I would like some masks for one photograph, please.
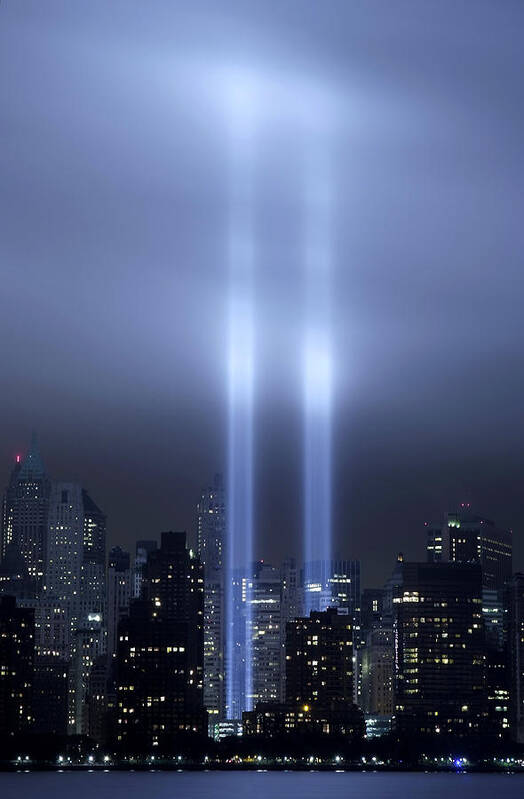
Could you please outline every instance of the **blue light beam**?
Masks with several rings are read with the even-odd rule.
[[[242,710],[251,709],[252,682],[251,607],[249,595],[253,557],[253,435],[254,357],[253,278],[254,266],[253,203],[253,118],[252,87],[237,79],[230,88],[230,148],[229,269],[228,408],[228,497],[226,607],[226,712],[228,719],[241,718]]]
[[[316,137],[314,149],[309,154],[306,171],[305,248],[306,313],[304,343],[304,525],[304,612],[308,615],[315,605],[313,595],[324,587],[315,585],[313,566],[315,561],[330,561],[332,557],[332,409],[333,373],[331,318],[331,281],[332,259],[331,214],[331,187],[328,152],[323,138]]]

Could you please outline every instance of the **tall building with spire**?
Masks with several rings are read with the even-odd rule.
[[[42,581],[45,570],[50,483],[39,451],[36,435],[33,434],[29,450],[24,457],[18,456],[3,500],[0,557],[4,559],[10,544],[15,546],[25,562],[30,577]]]

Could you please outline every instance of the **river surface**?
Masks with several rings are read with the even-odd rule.
[[[465,774],[292,772],[93,772],[69,773],[44,772],[40,773],[0,773],[0,799],[121,799],[230,799],[350,799],[419,799],[450,799],[455,796],[461,799],[524,799],[524,774]]]

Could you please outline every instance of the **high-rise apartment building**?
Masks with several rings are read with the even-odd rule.
[[[335,607],[322,612],[312,611],[308,618],[299,618],[287,624],[286,645],[286,702],[307,704],[316,703],[327,707],[333,701],[353,702],[353,629],[350,615],[339,615]]]
[[[476,564],[452,563],[416,563],[400,562],[396,565],[401,578],[396,586],[393,601],[395,612],[395,694],[397,727],[401,734],[414,735],[471,736],[483,731],[487,714],[484,635],[482,613],[482,583],[480,566]]]
[[[207,717],[203,703],[203,641],[204,581],[202,564],[186,547],[186,533],[162,533],[161,547],[149,554],[144,576],[142,598],[131,602],[129,614],[119,625],[117,656],[116,725],[116,745],[128,751],[149,751],[155,746],[159,752],[170,748],[173,736],[182,731],[207,732]]]
[[[0,738],[30,731],[33,723],[32,701],[34,670],[34,612],[30,609],[18,608],[14,597],[2,596],[0,600]]]

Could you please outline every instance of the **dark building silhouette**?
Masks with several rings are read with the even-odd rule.
[[[428,562],[478,563],[482,571],[482,608],[485,652],[488,723],[487,728],[490,734],[502,739],[508,737],[509,725],[509,689],[504,634],[504,587],[512,572],[512,531],[499,529],[491,520],[472,513],[468,504],[464,504],[458,512],[447,513],[441,523],[426,524]]]
[[[39,581],[43,578],[45,569],[47,538],[47,527],[50,485],[39,451],[35,434],[33,434],[29,450],[23,458],[18,456],[3,500],[2,517],[2,529],[0,549],[0,558],[4,559],[9,545],[14,544],[26,564],[29,576]]]
[[[133,577],[130,565],[130,554],[117,546],[110,550],[108,558],[106,593],[106,606],[107,648],[110,655],[116,653],[118,625],[121,619],[128,615],[130,603],[133,591]]]
[[[353,629],[351,617],[347,614],[339,615],[335,607],[322,612],[312,611],[309,617],[303,617],[287,623],[286,630],[286,698],[284,703],[258,703],[253,710],[243,714],[244,731],[246,735],[261,735],[272,737],[287,733],[300,734],[311,734],[342,735],[352,741],[363,737],[364,719],[362,712],[353,703]]]
[[[364,717],[361,710],[354,704],[343,702],[332,702],[328,706],[315,704],[303,705],[269,702],[271,703],[258,703],[253,711],[243,712],[243,734],[248,737],[253,736],[261,736],[265,738],[279,738],[285,735],[304,736],[321,735],[342,737],[349,743],[360,742],[364,734]]]
[[[139,540],[136,545],[135,559],[133,573],[133,598],[139,598],[141,594],[144,571],[146,566],[149,553],[152,552],[158,548],[158,542],[155,540]]]
[[[186,533],[162,533],[161,548],[149,553],[142,588],[143,598],[131,602],[129,614],[119,625],[117,655],[116,728],[117,745],[129,751],[157,751],[168,750],[173,737],[183,732],[206,733],[207,717],[203,703],[203,630],[204,586],[203,569],[199,559],[194,557],[186,547]]]
[[[37,599],[39,583],[37,578],[30,577],[26,562],[20,552],[18,545],[11,541],[6,547],[2,561],[0,563],[0,594],[14,596],[18,599]]]
[[[480,566],[475,564],[449,563],[416,563],[402,562],[396,565],[400,575],[400,583],[396,586],[393,601],[395,612],[395,674],[396,724],[400,733],[409,735],[472,736],[485,731],[486,711],[486,689],[485,656],[482,611],[482,587]]]
[[[109,722],[109,715],[114,702],[113,660],[108,653],[97,657],[90,669],[87,681],[87,690],[85,702],[85,711],[86,731],[88,736],[102,746],[108,742]]]
[[[33,730],[36,734],[55,735],[66,735],[68,724],[68,688],[69,662],[59,657],[48,655],[40,656],[36,655],[34,663],[33,698],[33,713],[34,719]]]
[[[383,588],[377,589],[363,589],[361,597],[361,639],[365,641],[367,634],[372,630],[381,625],[384,614],[384,598],[385,592]]]
[[[352,702],[353,694],[353,633],[351,616],[339,615],[337,609],[331,608],[323,612],[312,611],[308,618],[299,618],[287,624],[286,637],[286,702],[295,702],[303,704],[317,703],[321,705],[328,705],[332,700]]]
[[[34,633],[34,610],[17,607],[15,597],[3,596],[0,599],[0,738],[31,731],[33,722]]]
[[[506,597],[507,617],[506,621],[507,629],[508,675],[510,703],[510,727],[512,739],[519,743],[524,743],[524,574],[518,572],[508,581]]]

